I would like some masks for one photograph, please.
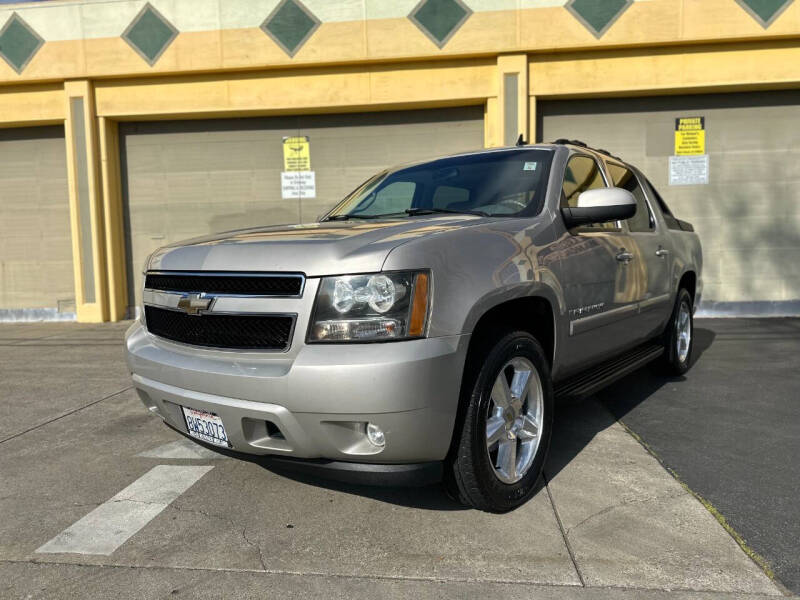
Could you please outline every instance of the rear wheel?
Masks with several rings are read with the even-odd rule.
[[[665,351],[663,363],[667,371],[678,376],[684,374],[689,370],[693,345],[693,333],[692,298],[688,291],[682,288],[678,294],[675,307],[670,321],[665,332]]]
[[[484,359],[473,366],[478,373],[465,373],[470,379],[463,392],[466,412],[458,443],[449,465],[449,475],[461,501],[478,509],[494,512],[505,512],[522,504],[534,494],[545,461],[551,434],[553,398],[549,367],[542,348],[529,333],[517,331],[503,336],[483,352]]]

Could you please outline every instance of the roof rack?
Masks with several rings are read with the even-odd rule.
[[[564,138],[560,138],[551,143],[556,144],[565,144],[582,147],[588,149],[589,147],[587,144],[579,140],[571,140]]]
[[[571,145],[588,149],[599,153],[622,162],[622,159],[608,151],[604,149],[590,147],[588,144],[579,140],[571,140],[564,138],[560,138],[551,143],[564,145],[565,144]]]

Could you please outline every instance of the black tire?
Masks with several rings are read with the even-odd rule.
[[[666,373],[673,375],[683,375],[690,369],[694,338],[693,315],[692,316],[693,301],[691,295],[684,287],[678,293],[672,314],[664,334],[665,351],[662,361],[662,366]],[[689,335],[688,350],[680,353],[678,343],[683,318],[682,311],[688,312],[688,327]]]
[[[549,366],[540,344],[528,332],[514,331],[486,343],[484,348],[479,348],[480,355],[467,364],[461,400],[465,406],[463,421],[448,462],[445,477],[450,496],[472,507],[489,512],[506,512],[523,504],[536,492],[550,443],[553,413],[553,394]],[[502,369],[514,358],[533,366],[541,384],[541,423],[538,446],[532,455],[533,460],[520,480],[506,484],[495,471],[494,462],[487,447],[487,421],[489,409],[498,410],[491,399],[492,389]],[[522,448],[521,433],[518,443],[515,437],[514,448]],[[528,402],[524,403],[522,410],[527,410]]]

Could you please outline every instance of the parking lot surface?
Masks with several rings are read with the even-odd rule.
[[[597,394],[614,415],[644,439],[669,468],[720,512],[753,550],[764,557],[779,580],[797,595],[800,591],[800,427],[800,319],[723,319],[696,321],[696,363],[686,378],[668,379],[644,369]]]
[[[119,597],[308,597],[462,598],[501,594],[509,598],[757,598],[782,593],[715,519],[596,399],[564,406],[558,412],[545,487],[529,503],[509,514],[494,515],[468,510],[448,500],[439,487],[408,489],[356,487],[273,471],[253,462],[222,457],[192,444],[148,414],[131,389],[121,350],[124,325],[23,324],[0,326],[0,397],[4,414],[0,432],[0,597],[107,598],[110,590]]]

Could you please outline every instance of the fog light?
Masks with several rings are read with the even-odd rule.
[[[367,437],[370,443],[376,446],[381,447],[385,446],[385,439],[384,432],[376,425],[372,423],[367,423],[366,431],[367,433]]]

